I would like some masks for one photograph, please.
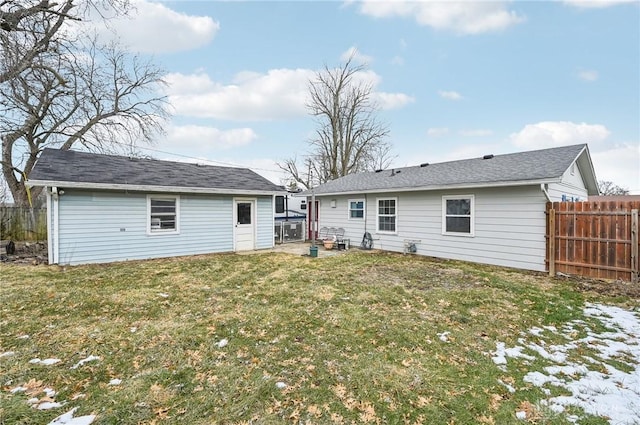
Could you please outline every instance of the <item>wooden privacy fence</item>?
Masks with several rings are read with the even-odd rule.
[[[599,202],[561,202],[547,203],[547,265],[550,275],[555,276],[557,272],[606,279],[619,279],[636,283],[639,281],[639,258],[640,242],[638,236],[638,211],[640,207],[640,201],[601,201]]]
[[[0,240],[12,240],[17,241],[30,240],[47,240],[46,208],[25,208],[0,206]]]

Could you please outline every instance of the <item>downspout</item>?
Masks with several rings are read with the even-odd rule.
[[[59,264],[59,196],[57,187],[52,187],[52,194],[51,196],[53,204],[53,217],[52,240],[52,244],[53,262],[50,262],[50,264]]]
[[[53,236],[52,227],[53,229],[52,220],[52,192],[53,188],[45,188],[46,198],[46,207],[47,215],[46,213],[47,223],[47,233],[48,263],[53,265]]]
[[[368,216],[367,211],[369,208],[367,197],[367,195],[365,192],[364,197],[365,201],[364,210],[363,215],[364,213],[364,231],[366,234],[367,230],[367,224]]]
[[[552,201],[548,192],[548,184],[541,184],[541,189],[546,198],[548,202],[552,202]]]

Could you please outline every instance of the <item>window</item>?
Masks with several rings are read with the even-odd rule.
[[[384,233],[396,233],[396,210],[397,198],[390,198],[388,199],[378,199],[377,220],[377,231]]]
[[[349,214],[348,219],[364,219],[364,200],[358,200],[348,200],[349,210]]]
[[[148,196],[147,198],[149,222],[148,229],[148,233],[155,234],[178,233],[179,201],[179,196]]]
[[[284,213],[285,211],[285,197],[280,195],[275,197],[275,212],[278,213]]]
[[[467,195],[463,196],[443,196],[443,233],[447,234],[469,236],[473,236],[474,232],[474,195]]]
[[[237,202],[237,224],[241,225],[248,224],[252,224],[252,215],[251,210],[252,202]]]

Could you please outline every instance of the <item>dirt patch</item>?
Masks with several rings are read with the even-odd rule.
[[[11,250],[7,250],[8,241],[3,241],[0,252],[0,261],[20,264],[35,265],[48,263],[48,253],[47,244],[44,242],[14,242],[13,246]]]
[[[573,277],[566,278],[574,287],[581,291],[588,292],[595,292],[602,295],[616,297],[622,296],[636,299],[640,299],[640,283],[632,283],[618,280],[614,281],[608,281]]]

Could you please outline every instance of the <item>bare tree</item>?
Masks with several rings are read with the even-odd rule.
[[[10,67],[3,70],[6,79],[0,83],[0,134],[2,145],[0,160],[3,176],[16,204],[28,205],[28,196],[25,183],[41,151],[46,147],[67,149],[80,144],[87,150],[107,152],[134,150],[137,143],[151,141],[156,133],[162,131],[162,124],[167,115],[165,98],[157,92],[164,72],[153,64],[127,52],[115,44],[101,44],[96,38],[85,33],[59,30],[48,39],[43,50],[32,56],[26,67]],[[29,40],[38,39],[39,34],[49,34],[51,23],[58,19],[75,20],[70,7],[50,17],[50,8],[30,20],[30,14],[19,21],[21,31],[30,35],[12,37],[2,34],[2,57],[16,58],[25,56],[20,51],[35,46]],[[36,188],[30,197],[36,198],[40,191]],[[42,1],[38,4],[51,7],[52,3]],[[73,5],[71,0],[62,3]],[[5,13],[2,22],[7,22]]]
[[[628,195],[630,190],[617,185],[610,181],[599,180],[598,184],[600,195]]]
[[[390,154],[391,146],[386,139],[389,132],[387,126],[379,122],[376,117],[378,106],[372,98],[372,85],[359,77],[367,66],[354,64],[353,55],[338,68],[333,69],[326,66],[309,84],[309,100],[306,107],[317,122],[316,134],[309,142],[310,152],[302,158],[302,163],[295,157],[285,160],[277,165],[296,181],[307,189],[330,180],[353,173],[378,169],[387,167],[393,158]]]

